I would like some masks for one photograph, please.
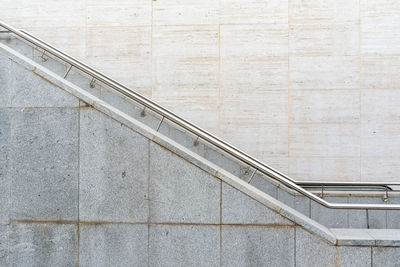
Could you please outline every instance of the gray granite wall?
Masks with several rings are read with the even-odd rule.
[[[122,123],[96,110],[27,69],[0,53],[0,266],[358,266],[395,266],[399,261],[399,247],[356,246],[336,246],[293,222],[178,155],[126,126]]]

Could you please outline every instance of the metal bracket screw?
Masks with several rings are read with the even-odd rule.
[[[96,80],[93,78],[90,84],[90,88],[94,88],[95,86]]]

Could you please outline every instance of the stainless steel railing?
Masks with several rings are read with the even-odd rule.
[[[72,57],[34,36],[24,31],[21,31],[0,20],[0,26],[24,40],[67,63],[70,65],[69,71],[73,67],[85,73],[90,76],[95,80],[99,81],[107,85],[126,96],[162,116],[161,123],[167,119],[180,126],[200,138],[213,145],[254,168],[253,176],[256,172],[260,172],[276,180],[295,191],[328,208],[337,209],[353,209],[400,210],[400,205],[376,204],[365,204],[331,203],[306,190],[297,184],[295,180],[288,176],[263,163],[228,143],[184,119],[180,117],[149,99],[130,89],[122,84],[99,72],[87,65]],[[382,186],[386,186],[386,184],[379,184]]]

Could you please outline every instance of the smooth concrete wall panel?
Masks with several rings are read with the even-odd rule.
[[[311,156],[307,157],[289,157],[289,170],[288,172],[291,177],[296,177],[300,180],[334,181],[360,181],[360,167],[361,161],[359,157],[326,157]]]
[[[221,266],[295,266],[294,251],[294,227],[274,227],[252,226],[222,226],[222,233]]]
[[[219,88],[218,87],[219,51],[218,47],[219,41],[219,28],[215,25],[201,25],[195,26],[189,25],[185,26],[179,25],[173,26],[154,26],[152,34],[152,71],[153,75],[152,88],[152,94],[153,98],[158,100],[164,106],[173,110],[182,116],[191,117],[193,122],[197,123],[206,128],[215,132],[218,126],[218,114],[217,109]]]
[[[219,180],[195,166],[155,143],[151,143],[150,148],[150,193],[149,197],[150,213],[150,218],[151,222],[190,223],[220,223],[220,203],[221,185]]]
[[[270,93],[269,90],[279,90],[287,92],[288,59],[288,53],[287,44],[288,40],[287,29],[287,24],[283,23],[274,24],[248,25],[221,25],[220,34],[221,82],[222,100],[233,98],[240,100],[244,103],[251,103],[250,107],[257,104],[250,99],[242,98],[247,96],[263,94],[266,98]],[[257,105],[260,111],[264,111],[262,107]],[[268,99],[273,99],[272,104],[276,98],[272,96]],[[285,115],[284,111],[281,116]]]
[[[287,22],[288,16],[288,1],[275,0],[263,2],[252,0],[220,0],[220,24],[266,24],[283,23]]]
[[[122,83],[147,96],[151,97],[152,93],[151,90],[152,85],[151,70],[151,27],[147,26],[122,26],[116,27],[108,25],[99,27],[87,27],[86,55],[87,63]],[[112,48],[106,45],[112,39],[116,45]]]
[[[311,0],[306,1],[298,0],[290,0],[289,5],[290,17],[291,21],[302,21],[319,20],[333,22],[340,21],[344,22],[357,20],[359,16],[358,12],[359,8],[359,1],[355,0],[327,0],[329,1]]]
[[[79,114],[78,109],[55,108],[28,108],[26,109],[9,109],[12,134],[9,140],[11,149],[9,173],[10,185],[10,219],[62,220],[72,220],[77,219],[78,211],[78,136]]]
[[[250,121],[238,127],[235,123],[227,121],[220,124],[225,127],[221,131],[221,137],[231,144],[235,144],[238,148],[247,152],[264,162],[268,164],[273,164],[272,167],[279,166],[279,167],[287,165],[287,157],[289,148],[288,145],[287,136],[289,135],[287,126],[283,124],[263,124],[266,126],[262,128]],[[259,137],[257,138],[244,138],[240,136],[248,136],[258,131]],[[234,134],[236,133],[240,133],[240,135]],[[267,160],[273,158],[273,160]]]
[[[84,225],[80,227],[80,244],[79,248],[80,252],[80,257],[79,266],[147,266],[148,256],[148,226],[144,224],[135,225],[131,224],[100,224],[98,225]]]
[[[397,178],[400,171],[400,165],[398,164],[400,161],[400,157],[366,157],[362,158],[361,165],[362,166],[361,173],[363,180],[372,182],[377,181],[383,181],[399,183]],[[377,167],[379,164],[379,168]]]
[[[360,120],[360,95],[358,91],[350,90],[320,90],[316,92],[315,90],[293,90],[290,97],[291,101],[290,117],[290,121],[294,123],[339,123],[337,124],[346,123],[358,123]]]
[[[396,124],[400,122],[400,105],[398,105],[400,98],[400,90],[382,89],[386,87],[381,87],[377,89],[369,88],[373,89],[365,89],[361,92],[361,115],[363,119],[362,123],[366,124],[373,123],[371,124],[378,123]],[[400,84],[396,87],[400,89]],[[399,71],[398,77],[400,77],[400,73]],[[400,64],[399,67],[400,70]]]
[[[174,0],[170,1],[154,1],[153,6],[153,21],[154,25],[193,25],[214,24],[218,24],[219,18],[219,9],[220,1],[209,0],[203,1],[189,0]]]
[[[107,0],[86,0],[87,13],[87,25],[91,27],[107,27],[111,26],[115,27],[122,26],[133,26],[131,27],[140,26],[151,25],[152,21],[152,1],[138,0],[133,1],[129,0],[119,0],[117,5],[115,2]],[[118,20],[114,19],[118,16]]]
[[[361,89],[374,89],[378,90],[387,89],[400,89],[400,82],[397,78],[400,73],[400,54],[398,55],[374,55],[366,55],[361,58],[360,73]],[[362,105],[366,110],[369,106],[373,110],[380,107],[379,102],[377,104],[371,103],[368,105]],[[375,99],[378,101],[385,97],[386,94],[382,92],[382,94],[378,93]],[[386,111],[380,110],[381,116],[387,116]],[[369,116],[364,117],[369,119]]]
[[[12,21],[16,27],[37,27],[50,26],[57,30],[57,27],[70,26],[84,27],[86,22],[86,7],[84,1],[76,0],[62,0],[55,2],[49,0],[45,0],[39,4],[28,0],[20,0],[16,1],[8,0],[1,2],[5,8],[1,11],[0,16],[6,21]]]
[[[289,60],[290,72],[290,88],[294,90],[303,89],[352,89],[359,89],[359,59],[355,56],[295,56],[291,56]]]
[[[360,17],[361,29],[360,33],[361,39],[361,53],[368,55],[400,55],[400,19],[399,15],[400,9],[398,2],[389,0],[384,2],[375,0],[371,1],[362,1],[360,4]]]
[[[396,137],[400,136],[400,124],[396,123],[380,123],[378,122],[370,124],[366,123],[362,125],[361,136],[362,154],[368,157],[400,157],[400,139]]]
[[[149,266],[220,266],[220,227],[211,225],[150,225],[149,252]]]
[[[383,90],[399,90],[399,15],[400,6],[397,1],[319,0],[273,0],[261,2],[252,0],[189,1],[175,0],[162,1],[125,0],[115,3],[109,0],[65,1],[52,1],[4,0],[0,14],[3,20],[29,31],[143,94],[150,97],[184,117],[228,141],[239,148],[298,180],[385,181],[397,181],[398,164],[384,155],[370,157],[362,151],[390,146],[384,141],[367,146],[360,135],[345,142],[360,147],[361,152],[351,158],[347,155],[326,157],[318,154],[309,159],[308,152],[314,149],[319,137],[311,134],[309,142],[301,144],[302,152],[288,145],[297,141],[291,133],[300,125],[315,123],[327,139],[343,138],[340,129],[377,119],[389,124],[398,122],[397,109],[390,103],[398,103],[398,95]],[[10,40],[23,54],[32,52]],[[384,127],[383,137],[390,135],[391,129]],[[323,168],[302,168],[303,161],[306,166],[326,166]]]
[[[332,157],[342,158],[345,157],[358,157],[360,153],[360,146],[359,142],[360,138],[360,124],[348,124],[344,125],[332,124],[299,124],[291,127],[289,135],[290,139],[289,148],[290,146],[291,157],[299,157],[304,156],[321,158]]]
[[[148,218],[148,198],[149,160],[149,140],[109,117],[95,110],[88,108],[82,108],[80,118],[80,219],[90,221],[138,222],[146,222]]]
[[[153,93],[155,97],[162,98],[170,96],[203,97],[214,97],[218,95],[218,51],[219,32],[217,26],[205,26],[160,26],[154,27],[153,38],[153,49],[152,53],[153,59],[153,71],[156,75],[153,82]]]
[[[78,245],[77,226],[72,224],[15,224],[10,226],[9,239],[9,262],[10,266],[77,266],[78,262]]]
[[[313,19],[302,21],[293,21],[290,25],[289,33],[290,39],[290,53],[298,55],[312,55],[316,56],[327,55],[331,56],[340,55],[358,55],[359,51],[359,36],[358,38],[359,26],[357,20],[351,21],[341,21],[340,19],[332,21],[325,21]]]
[[[275,212],[266,208],[264,205],[251,198],[239,191],[224,183],[222,185],[222,223],[227,224],[267,224],[288,225],[292,225],[293,223]]]
[[[59,48],[63,51],[72,55],[76,58],[82,60],[86,59],[86,44],[85,42],[87,38],[86,35],[86,28],[83,26],[65,25],[57,27],[57,30],[54,30],[54,26],[50,25],[33,26],[29,25],[23,25],[24,30],[25,30],[41,39],[49,42],[53,47]]]

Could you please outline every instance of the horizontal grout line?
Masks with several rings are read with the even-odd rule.
[[[351,125],[357,126],[361,124],[361,121],[356,121],[359,119],[355,119],[355,121],[351,122],[352,121],[346,122],[334,122],[336,121],[328,122],[290,122],[287,124],[296,126],[307,125],[338,125],[349,126],[353,126]],[[262,124],[264,124],[263,122]]]
[[[294,227],[297,226],[292,224],[264,223],[266,224],[258,223],[253,224],[249,223],[192,223],[170,222],[121,222],[103,221],[99,221],[65,220],[10,220],[10,224],[42,224],[65,225],[125,225],[153,225],[158,226],[156,225],[177,226],[233,226],[231,227],[238,226],[261,227]]]
[[[291,159],[308,158],[317,159],[315,158],[328,159],[358,159],[361,157],[359,156],[327,156],[304,156],[300,155],[298,156],[289,156],[286,158]]]
[[[78,109],[82,107],[83,106],[69,106],[71,107],[66,106],[64,107],[0,107],[0,109],[6,110],[7,109],[21,109],[25,110],[42,109]]]

